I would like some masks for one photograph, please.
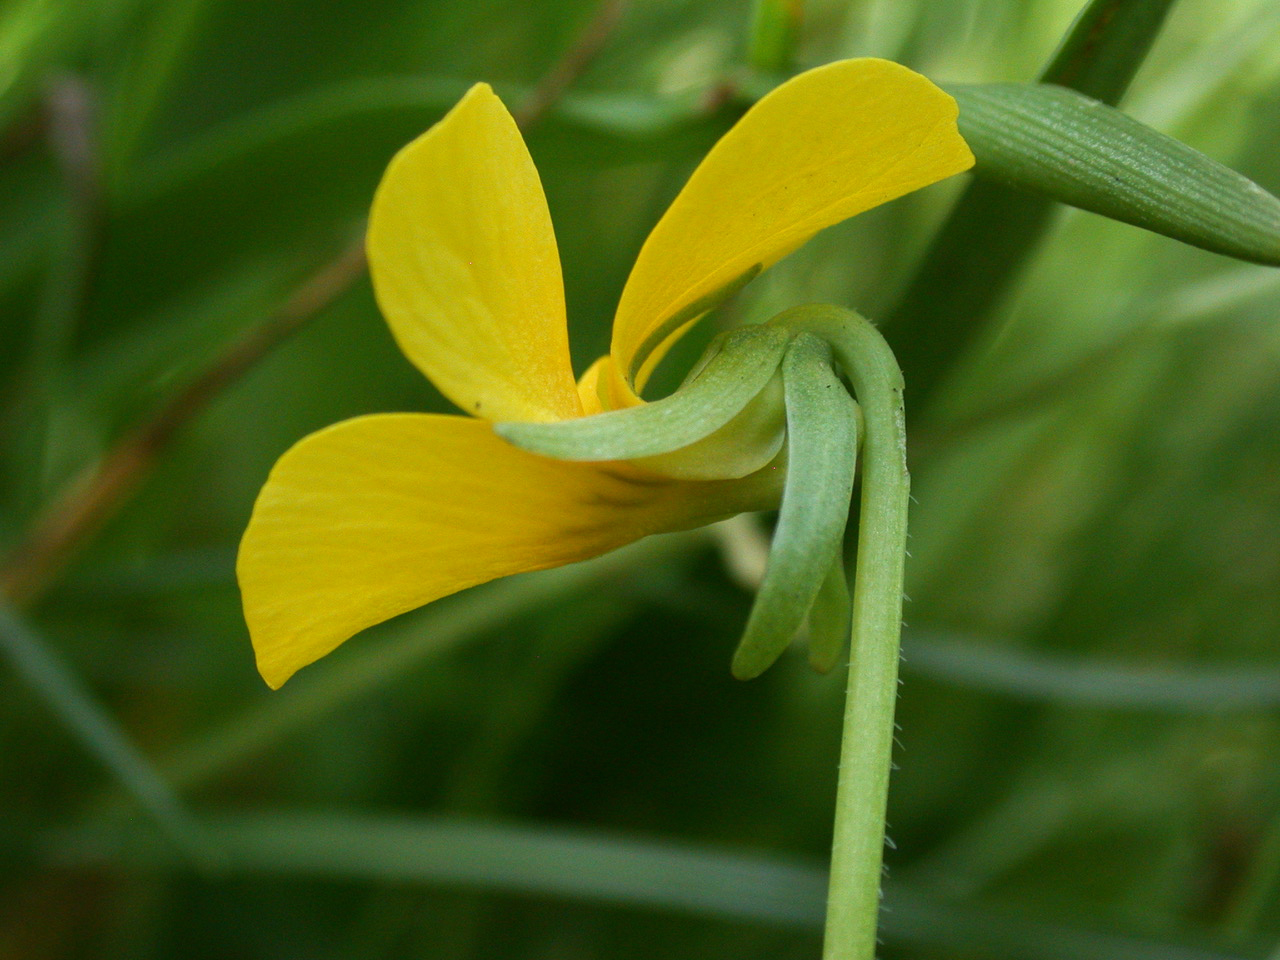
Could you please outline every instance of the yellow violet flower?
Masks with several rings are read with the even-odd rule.
[[[260,673],[273,688],[362,629],[460,590],[501,576],[584,560],[656,532],[686,528],[776,504],[783,470],[767,462],[782,441],[708,476],[673,462],[575,462],[520,450],[494,432],[495,422],[560,422],[644,404],[638,393],[663,353],[708,306],[834,223],[971,167],[973,158],[956,130],[956,103],[925,78],[893,62],[865,59],[835,62],[794,77],[757,102],[709,153],[647,239],[623,291],[613,326],[611,349],[576,382],[572,372],[559,261],[550,215],[536,170],[511,115],[486,84],[476,84],[447,116],[394,157],[374,198],[366,247],[377,300],[401,349],[467,416],[402,413],[357,417],[305,437],[279,459],[259,496],[239,551],[237,571]]]

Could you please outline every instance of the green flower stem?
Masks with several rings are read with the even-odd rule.
[[[831,306],[805,306],[783,313],[775,322],[816,334],[831,344],[863,412],[862,487],[853,596],[851,658],[843,727],[823,956],[824,960],[873,960],[875,953],[887,798],[894,730],[909,492],[901,373],[889,347],[876,329],[858,314]]]

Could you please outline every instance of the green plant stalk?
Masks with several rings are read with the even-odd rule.
[[[831,344],[863,412],[862,485],[852,604],[851,655],[843,725],[823,955],[824,960],[874,960],[880,897],[885,820],[894,731],[894,712],[897,692],[909,487],[905,450],[905,418],[902,375],[893,354],[875,327],[855,313],[831,306],[805,306],[782,314],[777,321],[818,335]]]
[[[1074,20],[1055,53],[1042,72],[1040,81],[1067,87],[1108,104],[1115,105],[1123,98],[1174,5],[1175,0],[1090,0]]]

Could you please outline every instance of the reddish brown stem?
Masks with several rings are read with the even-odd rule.
[[[577,40],[549,70],[513,114],[518,125],[526,130],[542,119],[600,52],[619,22],[625,10],[627,0],[603,0],[579,35]]]
[[[277,312],[217,356],[195,379],[164,403],[160,409],[128,430],[105,454],[56,495],[0,569],[0,595],[20,604],[35,602],[44,593],[74,556],[133,495],[180,431],[203,412],[216,397],[363,276],[366,265],[362,238],[303,282]],[[516,112],[517,123],[526,130],[544,117],[602,48],[623,12],[624,0],[603,0],[577,41],[549,71]]]

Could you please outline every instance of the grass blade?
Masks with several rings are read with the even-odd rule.
[[[917,632],[904,640],[904,670],[952,684],[1016,699],[1069,706],[1182,713],[1233,714],[1275,710],[1280,704],[1280,671],[1269,669],[1161,666],[1143,667],[1060,657],[1002,644]]]
[[[992,84],[958,86],[951,89],[961,106],[960,128],[976,155],[978,172],[1015,188],[1132,224],[1214,252],[1263,265],[1280,266],[1280,201],[1243,176],[1195,150],[1095,100],[1066,89],[1050,85]]]
[[[826,872],[813,864],[673,842],[554,827],[531,827],[442,818],[405,818],[258,812],[210,816],[206,829],[228,852],[228,874],[441,885],[504,893],[556,897],[816,931],[822,925]],[[949,903],[900,883],[889,882],[884,893],[882,932],[888,942],[953,952],[965,949],[990,960],[1242,960],[1232,954],[1038,921],[1017,911],[970,903]],[[167,852],[126,829],[78,829],[51,838],[48,851],[52,861],[62,866],[165,870],[177,866]]]
[[[1124,95],[1173,6],[1175,0],[1091,0],[1079,15],[1040,77],[1041,82],[1064,86],[1108,104],[1117,104]]]
[[[26,682],[43,698],[50,708],[91,754],[113,773],[120,784],[150,816],[163,832],[194,862],[206,866],[216,862],[215,848],[187,812],[176,794],[110,715],[60,662],[48,645],[6,603],[0,602],[0,648]]]

